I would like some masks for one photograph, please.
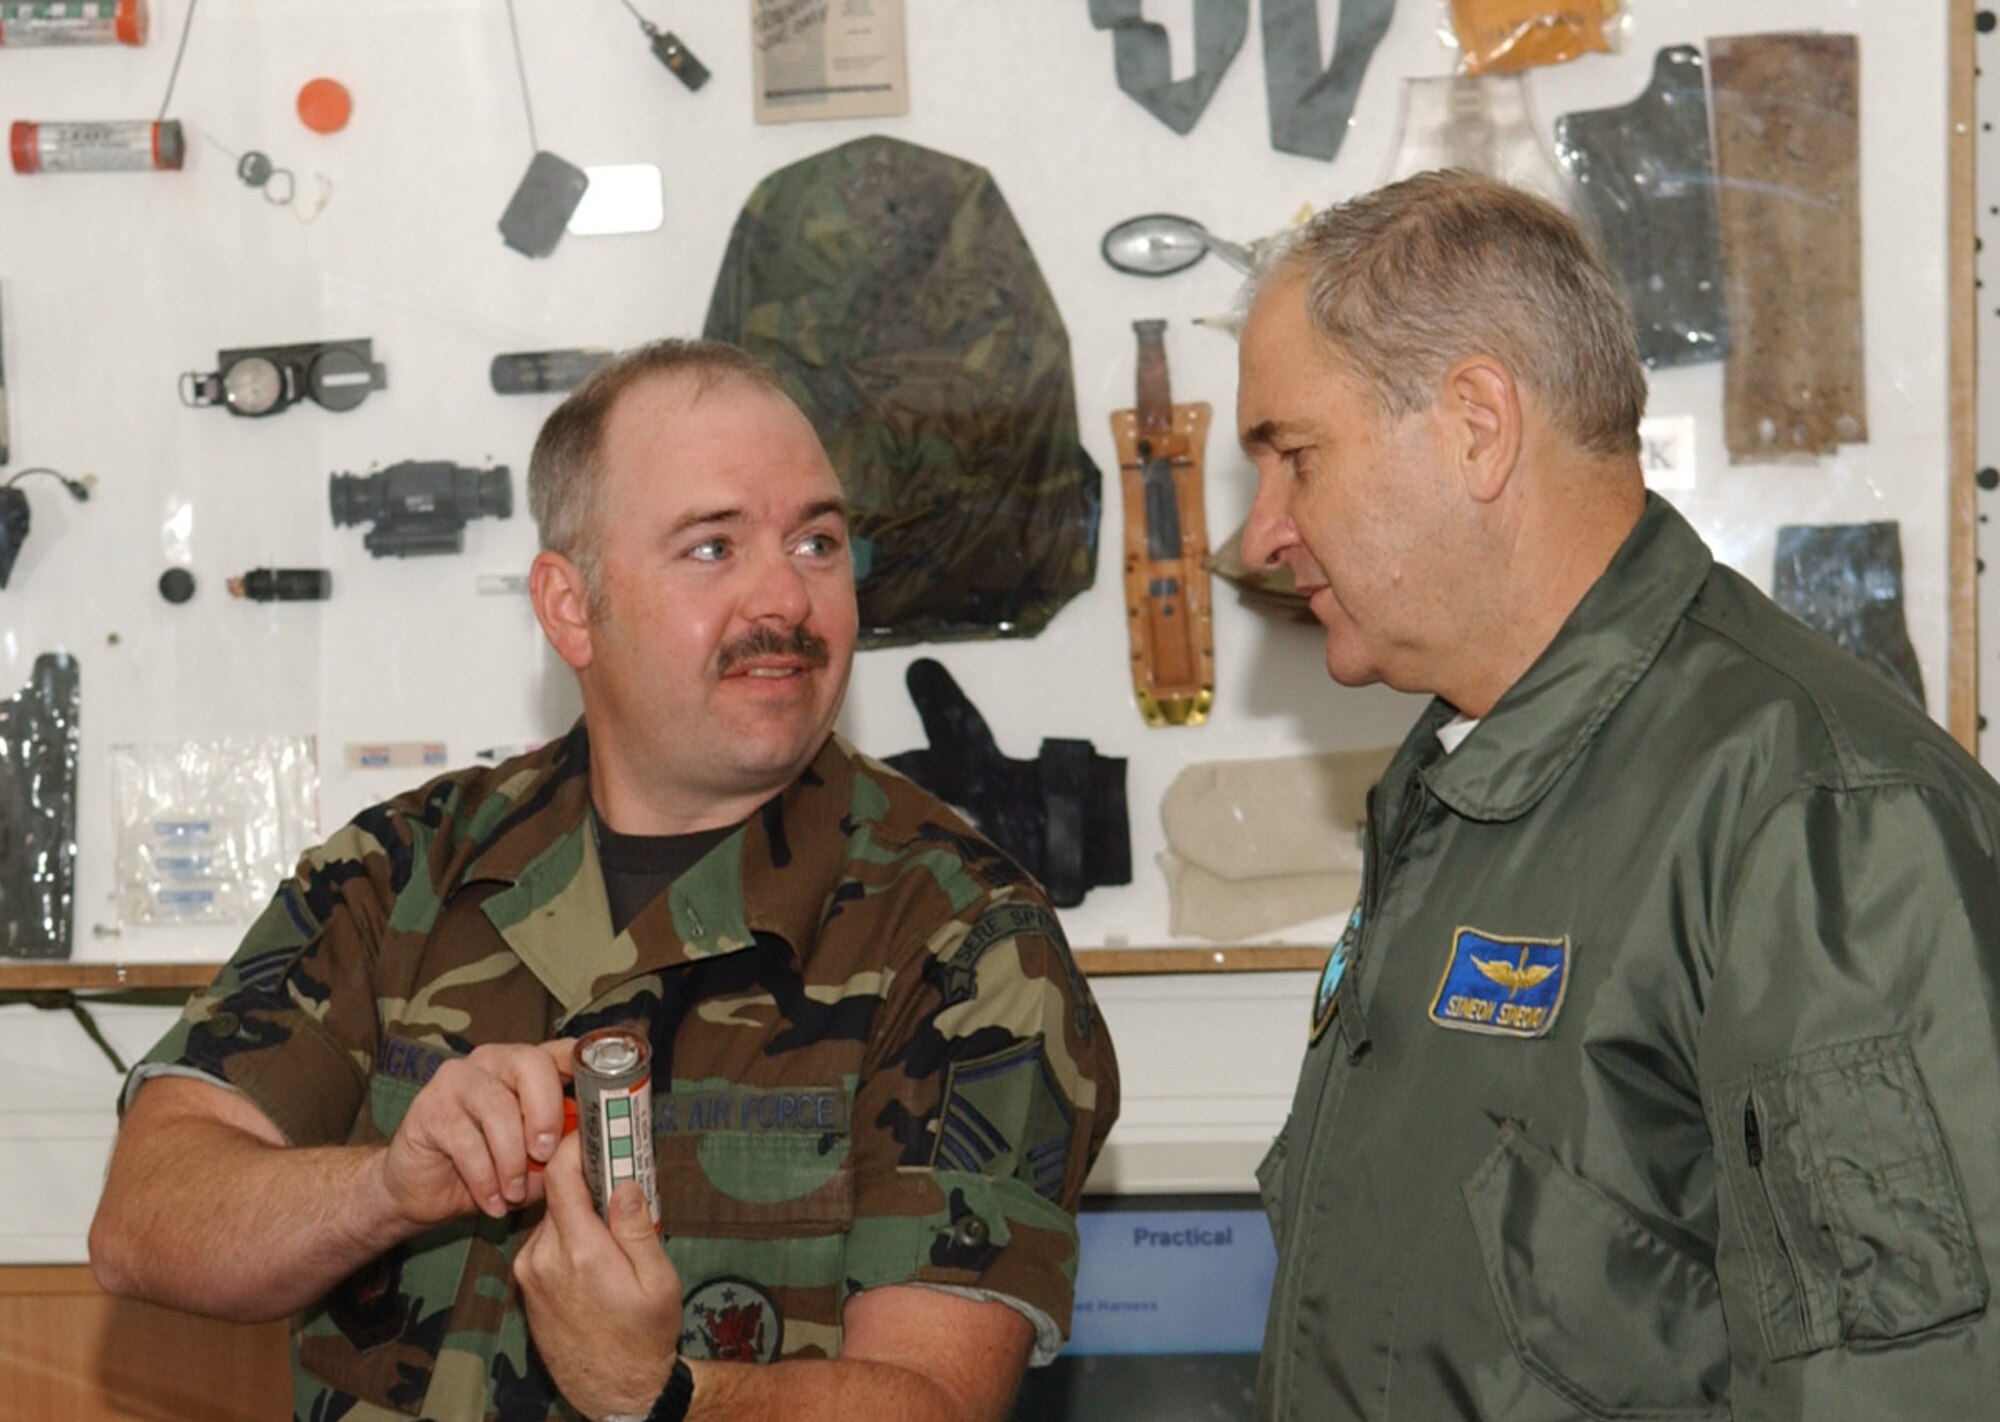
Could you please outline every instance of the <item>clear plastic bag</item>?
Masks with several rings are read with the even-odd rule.
[[[122,745],[112,748],[118,855],[118,893],[121,918],[130,923],[155,926],[245,921],[262,908],[305,848],[316,841],[318,780],[314,743],[309,736],[265,736]]]
[[[1574,213],[1576,209],[1571,183],[1547,144],[1526,88],[1519,76],[1472,77],[1450,75],[1404,78],[1397,140],[1384,181],[1391,182],[1435,168],[1466,167],[1540,196]]]

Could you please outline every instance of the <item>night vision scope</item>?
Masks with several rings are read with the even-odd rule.
[[[513,510],[509,467],[483,469],[456,465],[446,461],[403,461],[373,474],[336,473],[330,476],[329,495],[332,519],[336,527],[372,523],[363,543],[372,555],[402,557],[461,552],[465,523],[477,517],[508,518]]]

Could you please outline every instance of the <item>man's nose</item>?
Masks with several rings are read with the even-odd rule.
[[[1240,550],[1244,563],[1253,568],[1276,566],[1286,546],[1294,541],[1289,515],[1281,506],[1282,502],[1272,488],[1273,480],[1260,477],[1251,508],[1242,532]]]
[[[752,584],[746,597],[744,612],[749,619],[778,621],[786,625],[796,625],[804,621],[811,608],[811,593],[802,571],[788,555],[777,553],[758,559],[752,571]]]

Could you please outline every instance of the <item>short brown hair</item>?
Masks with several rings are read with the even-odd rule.
[[[628,349],[593,372],[546,418],[531,455],[527,479],[528,504],[538,529],[541,547],[564,555],[577,566],[594,601],[597,593],[600,552],[596,507],[602,472],[600,446],[611,409],[631,386],[652,376],[678,376],[692,380],[695,398],[721,384],[737,381],[791,400],[775,374],[744,351],[724,342],[669,338]]]
[[[1428,406],[1447,368],[1467,355],[1491,354],[1536,392],[1559,428],[1581,448],[1602,455],[1636,454],[1648,387],[1628,312],[1612,276],[1577,225],[1552,203],[1477,172],[1453,169],[1422,173],[1326,210],[1266,253],[1253,280],[1252,296],[1276,276],[1297,272],[1305,279],[1308,315],[1335,359],[1374,394],[1385,416],[1399,417]]]

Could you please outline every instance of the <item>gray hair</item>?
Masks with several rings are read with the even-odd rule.
[[[1636,454],[1648,387],[1628,312],[1609,271],[1575,222],[1546,200],[1467,169],[1425,172],[1320,212],[1303,228],[1266,246],[1249,283],[1248,300],[1276,278],[1297,272],[1305,279],[1307,314],[1335,360],[1372,392],[1384,416],[1394,418],[1428,407],[1446,370],[1465,356],[1484,353],[1498,359],[1539,396],[1557,426],[1583,450],[1610,456]]]
[[[597,504],[602,475],[601,443],[611,410],[632,386],[653,376],[676,376],[691,379],[695,398],[724,383],[741,383],[788,400],[792,399],[773,372],[736,346],[709,340],[662,339],[624,351],[592,373],[551,413],[541,428],[530,459],[526,493],[542,548],[562,554],[579,568],[595,612],[601,612],[598,595],[601,546]]]

